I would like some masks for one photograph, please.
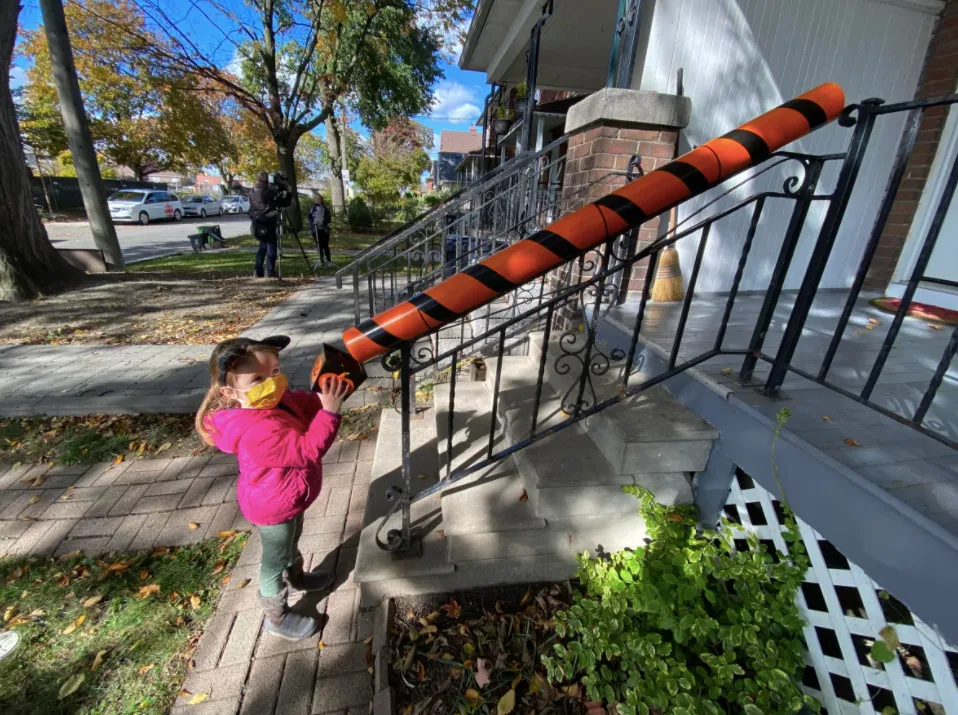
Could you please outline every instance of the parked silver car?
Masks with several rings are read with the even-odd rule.
[[[244,214],[248,213],[250,207],[250,203],[247,197],[239,195],[227,195],[221,201],[221,206],[223,214]]]
[[[184,215],[189,216],[199,216],[204,218],[211,215],[218,215],[222,214],[221,204],[220,200],[210,196],[194,195],[183,200],[183,205]]]

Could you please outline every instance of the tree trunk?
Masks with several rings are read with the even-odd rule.
[[[347,197],[350,186],[350,173],[348,160],[347,139],[347,130],[339,131],[340,145],[340,157],[341,175],[343,178],[343,184],[344,204]],[[340,126],[344,128],[349,126],[345,107],[342,108]]]
[[[9,84],[9,72],[17,31],[17,20],[20,8],[19,2],[2,2],[0,6],[0,175],[3,179],[0,183],[0,300],[15,301],[31,299],[43,294],[57,292],[82,281],[83,274],[65,261],[50,243],[33,203],[29,172],[20,140],[19,128]]]
[[[339,133],[334,114],[326,118],[327,140],[327,149],[330,159],[330,179],[332,206],[334,212],[343,213],[345,206],[345,196],[342,173],[343,161]]]
[[[280,170],[288,179],[293,198],[291,204],[286,210],[289,228],[298,233],[302,230],[303,225],[298,198],[296,169],[294,155],[295,147],[298,140],[298,135],[291,138],[285,139],[275,138]]]
[[[125,264],[107,204],[107,199],[81,96],[62,4],[60,0],[40,0],[44,27],[65,128],[85,207],[96,246],[103,252],[106,262],[116,270],[122,270]]]
[[[37,164],[37,171],[41,184],[46,205],[49,213],[52,217],[54,213],[43,171],[41,159],[35,151],[35,155]]]

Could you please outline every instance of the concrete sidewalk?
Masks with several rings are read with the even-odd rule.
[[[180,697],[171,712],[198,715],[299,715],[368,713],[373,694],[365,639],[372,635],[373,613],[359,611],[359,590],[351,580],[372,464],[374,441],[337,441],[324,459],[324,485],[319,499],[307,510],[301,546],[308,568],[333,567],[338,577],[333,591],[320,601],[302,602],[299,607],[323,614],[323,630],[310,639],[294,643],[261,634],[262,612],[257,599],[261,545],[254,531],[197,646],[192,667],[182,687],[192,693],[209,693],[209,699],[198,705],[188,706],[189,697]],[[251,528],[239,511],[235,497],[236,457],[221,454],[79,467],[32,465],[0,467],[0,556],[40,554],[56,556],[81,550],[88,555],[193,544],[222,530]],[[41,475],[46,478],[39,488],[27,488],[20,480]],[[188,529],[189,522],[199,523],[200,529]]]
[[[193,345],[0,345],[0,373],[19,387],[0,404],[0,416],[10,416],[115,413],[191,412],[197,408],[208,387],[208,358],[213,346]],[[286,334],[292,338],[291,346],[283,354],[283,369],[292,379],[293,386],[304,390],[308,385],[309,371],[322,343],[339,341],[343,330],[353,323],[351,292],[337,289],[333,277],[321,277],[312,284],[296,292],[242,335],[260,337],[272,334]]]

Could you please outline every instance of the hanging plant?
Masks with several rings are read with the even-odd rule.
[[[695,507],[659,505],[647,489],[629,485],[622,490],[641,499],[641,512],[646,520],[649,541],[647,547],[622,551],[604,559],[580,555],[578,576],[585,591],[576,595],[570,608],[557,614],[556,630],[562,641],[554,646],[555,655],[541,658],[550,679],[557,682],[580,677],[590,700],[615,703],[618,715],[718,715],[737,711],[749,715],[768,715],[820,710],[817,701],[803,694],[798,684],[805,665],[800,638],[803,624],[794,600],[809,564],[794,518],[787,508],[783,535],[791,552],[788,560],[769,554],[753,533],[747,536],[750,551],[735,551],[731,528],[698,533]]]

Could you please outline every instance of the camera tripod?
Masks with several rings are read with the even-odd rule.
[[[319,243],[318,233],[313,226],[312,234],[316,250],[318,255],[317,260],[313,263],[312,268],[314,274],[326,264],[338,270],[339,266],[330,260],[324,260],[322,249]]]
[[[289,224],[289,217],[287,211],[282,211],[282,219],[277,226],[277,256],[276,263],[277,275],[280,280],[282,279],[283,238],[288,230],[294,237],[299,247],[304,260],[304,265],[310,265],[307,254],[297,232]],[[315,263],[312,269],[315,276]]]

